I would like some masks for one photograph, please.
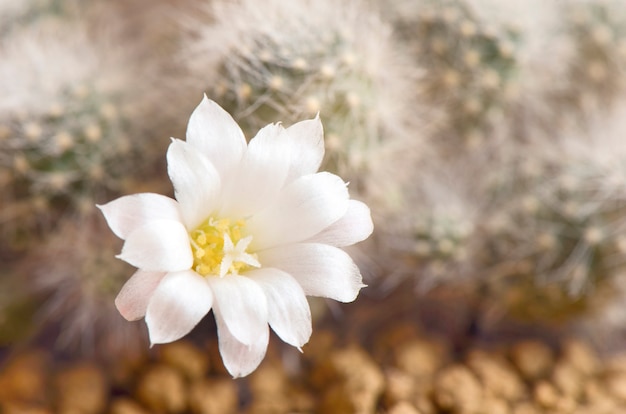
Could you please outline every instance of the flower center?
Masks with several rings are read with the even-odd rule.
[[[194,258],[193,269],[202,276],[215,275],[222,277],[228,274],[237,274],[252,267],[260,267],[256,254],[249,254],[246,250],[252,240],[252,236],[242,237],[242,229],[245,225],[245,220],[238,220],[231,223],[231,219],[217,219],[210,217],[190,233],[190,242]]]

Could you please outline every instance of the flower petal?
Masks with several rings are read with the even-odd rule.
[[[244,276],[230,274],[224,277],[210,276],[206,278],[214,294],[216,306],[233,336],[240,342],[247,345],[252,345],[267,327],[268,318],[267,301],[264,292],[255,282]]]
[[[219,174],[208,158],[199,153],[196,148],[182,141],[173,139],[167,151],[168,173],[174,186],[176,199],[178,200],[184,221],[188,229],[192,229],[196,227],[210,215],[217,207],[221,182]]]
[[[115,305],[122,316],[129,321],[139,320],[145,316],[147,308],[150,298],[160,282],[166,274],[162,272],[147,272],[140,269],[136,271],[124,285],[115,299]]]
[[[210,160],[222,177],[228,176],[230,169],[239,163],[246,147],[245,138],[240,128],[230,115],[215,102],[208,99],[205,94],[202,101],[193,112],[189,120],[186,137],[186,141],[198,150]]]
[[[348,254],[342,250],[328,245],[315,243],[304,243],[284,246],[266,250],[258,253],[259,262],[265,267],[272,267],[280,269],[288,273],[295,278],[302,287],[306,295],[327,297],[342,302],[351,302],[356,298],[361,288],[365,286],[362,282],[362,277],[358,268]]]
[[[292,276],[278,269],[268,268],[263,268],[246,272],[246,276],[260,285],[267,297],[268,311],[268,318],[270,326],[283,341],[295,347],[299,348],[308,342],[312,332],[311,314],[309,304],[302,288]]]
[[[227,185],[229,193],[225,194],[226,201],[222,210],[233,216],[244,217],[261,209],[276,197],[285,182],[290,166],[290,156],[288,144],[288,138],[283,127],[278,124],[270,124],[260,130],[250,142],[234,178]]]
[[[325,172],[303,176],[295,180],[284,188],[273,203],[269,207],[247,220],[247,228],[248,234],[254,235],[250,248],[255,251],[283,244],[302,241],[310,238],[341,218],[347,212],[349,197],[346,185],[338,176]]]
[[[373,224],[370,210],[366,204],[356,200],[350,200],[346,214],[340,219],[328,227],[320,233],[307,240],[307,242],[320,243],[328,244],[337,247],[349,246],[366,239],[373,233]]]
[[[123,246],[121,254],[117,257],[136,267],[146,271],[167,272],[173,272],[185,270],[191,268],[193,260],[188,234],[182,223],[168,220],[154,220],[135,230],[128,236]]]
[[[237,340],[229,330],[227,325],[222,317],[218,308],[214,308],[214,312],[217,325],[219,346],[224,365],[233,378],[243,377],[254,371],[259,365],[265,356],[269,340],[269,329],[266,324],[264,328],[250,345],[246,345]]]
[[[114,233],[122,239],[126,239],[131,232],[140,227],[153,220],[164,220],[181,221],[181,217],[178,203],[173,199],[162,195],[151,193],[144,193],[120,197],[106,204],[97,206],[102,212],[109,226]]]
[[[317,172],[323,160],[324,154],[323,127],[318,114],[314,119],[299,122],[286,129],[289,138],[289,142],[291,151],[291,155],[290,159],[291,163],[288,178],[288,182],[303,175],[312,174]]]
[[[166,343],[179,339],[190,332],[210,310],[213,303],[213,294],[205,279],[191,270],[180,272],[168,273],[158,286],[148,304],[145,320],[149,330],[151,344]]]

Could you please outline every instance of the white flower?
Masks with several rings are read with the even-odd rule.
[[[148,193],[125,196],[100,207],[112,231],[125,241],[119,258],[139,268],[122,289],[116,300],[117,309],[128,320],[146,319],[152,344],[175,341],[185,335],[212,309],[216,318],[220,350],[225,366],[234,377],[245,376],[256,368],[265,355],[269,334],[268,323],[282,340],[300,349],[311,336],[311,314],[305,295],[322,296],[344,302],[354,301],[363,286],[360,270],[341,248],[368,238],[373,229],[369,208],[361,202],[350,200],[346,184],[336,175],[317,171],[324,155],[322,126],[319,117],[300,122],[286,129],[279,124],[266,125],[247,145],[241,130],[228,113],[205,97],[190,117],[186,142],[173,138],[167,154],[169,175],[174,185],[176,200],[160,195]]]

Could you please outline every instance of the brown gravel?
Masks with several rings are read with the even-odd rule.
[[[320,411],[325,412],[370,413],[375,412],[378,400],[384,388],[384,377],[380,369],[370,356],[361,348],[354,345],[347,348],[334,351],[329,354],[326,361],[314,369],[312,376],[312,381],[317,388],[322,390],[322,399]]]
[[[147,371],[140,377],[136,393],[137,399],[147,408],[152,412],[157,413],[181,413],[187,408],[187,390],[181,373],[166,365],[159,363],[159,364],[149,367]]]
[[[195,414],[223,414],[236,413],[238,408],[238,391],[234,381],[227,379],[216,379],[214,380],[206,379],[193,383],[189,389],[189,401],[190,411]]]
[[[57,411],[59,413],[65,413],[96,414],[104,412],[107,404],[108,394],[108,386],[107,381],[103,372],[95,363],[83,362],[62,370],[55,376]]]
[[[148,412],[137,402],[129,398],[117,398],[110,402],[112,403],[108,414],[148,414]]]
[[[546,377],[552,369],[554,364],[554,355],[552,349],[544,343],[536,340],[525,340],[513,345],[510,352],[512,362],[520,372],[524,380],[531,381]]]
[[[182,374],[187,378],[191,380],[198,380],[204,377],[208,371],[209,365],[209,359],[207,353],[185,340],[181,340],[173,343],[163,345],[159,350],[162,362],[172,367]]]
[[[36,349],[27,349],[14,355],[4,364],[0,373],[0,413],[47,414],[57,413],[80,414],[235,414],[334,413],[393,414],[612,414],[626,412],[626,355],[602,358],[589,346],[580,340],[568,339],[551,347],[537,340],[521,340],[509,345],[499,344],[497,348],[476,346],[455,353],[449,344],[413,330],[402,329],[403,335],[390,328],[390,335],[375,343],[371,354],[366,345],[347,340],[341,340],[330,331],[318,330],[302,354],[283,347],[273,337],[266,359],[256,371],[247,378],[234,380],[227,375],[213,353],[216,343],[198,344],[185,340],[153,349],[137,360],[106,364],[91,360],[56,362],[52,353]]]
[[[41,350],[33,349],[19,354],[13,357],[4,368],[0,376],[0,402],[6,402],[17,403],[21,401],[26,401],[34,403],[43,403],[48,400],[48,392],[50,356]]]
[[[434,399],[437,406],[445,412],[475,414],[480,413],[483,403],[483,390],[477,377],[471,371],[468,367],[460,364],[455,364],[444,368],[434,377]]]

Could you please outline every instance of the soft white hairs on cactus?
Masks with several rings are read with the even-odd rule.
[[[577,161],[581,165],[591,165],[597,170],[597,179],[592,183],[599,189],[605,200],[622,200],[626,202],[626,125],[626,100],[622,99],[609,113],[596,114],[583,131],[579,127],[559,143],[562,149],[561,156]],[[614,234],[617,246],[610,260],[610,279],[606,281],[612,297],[600,296],[594,303],[596,312],[583,321],[583,326],[589,335],[599,346],[607,348],[618,345],[613,340],[617,339],[616,332],[623,335],[626,318],[626,218],[617,216],[610,229]],[[603,200],[588,200],[591,203]]]
[[[553,42],[558,40],[554,38],[561,19],[557,2],[547,2],[540,0],[509,0],[505,2],[497,0],[465,0],[481,20],[488,22],[494,26],[506,25],[515,29],[522,35],[520,57],[524,61],[536,61],[540,58],[544,63],[554,58],[554,51],[558,45]]]
[[[96,87],[104,90],[116,83],[120,74],[107,71],[108,59],[112,54],[110,50],[95,44],[88,36],[85,28],[79,24],[75,25],[67,22],[47,22],[29,26],[13,32],[6,36],[0,44],[0,113],[9,113],[22,112],[34,116],[47,113],[52,105],[57,104],[62,95],[83,85],[87,82],[96,83]]]
[[[591,166],[597,174],[597,184],[608,197],[613,197],[618,194],[626,200],[626,138],[626,100],[622,99],[612,110],[599,114],[589,121],[585,128],[578,127],[565,134],[558,144],[558,151],[561,157],[570,160],[572,164],[577,164]]]
[[[552,248],[535,250],[540,245],[534,238],[527,238],[525,243],[528,250],[534,249],[548,274],[548,279],[566,282],[568,292],[573,296],[588,294],[594,286],[605,280],[611,280],[626,270],[626,238],[623,233],[626,228],[626,146],[623,139],[626,126],[624,119],[626,107],[622,107],[609,114],[600,115],[584,129],[579,127],[563,131],[560,139],[556,139],[539,153],[553,165],[554,172],[547,174],[535,183],[530,194],[534,203],[527,213],[528,222],[520,226],[517,231],[522,234],[528,231],[549,235],[556,245],[566,247],[555,252]],[[550,214],[548,218],[537,216],[539,212]]]
[[[219,0],[206,3],[206,8],[215,20],[213,24],[209,22],[199,29],[200,39],[195,46],[199,50],[210,50],[215,53],[210,56],[198,56],[196,63],[205,68],[208,63],[220,64],[225,55],[235,52],[246,54],[256,52],[249,49],[253,41],[266,39],[276,45],[285,46],[279,53],[300,55],[309,52],[315,52],[322,58],[326,51],[320,47],[327,41],[337,35],[341,35],[345,43],[359,49],[345,51],[359,54],[366,71],[373,75],[379,70],[380,58],[389,57],[390,50],[385,49],[392,29],[365,3],[358,1],[351,1],[338,3],[327,0],[316,1],[300,0],[289,2],[271,0],[261,3],[251,0],[227,1]]]
[[[0,0],[0,22],[5,22],[24,12],[29,6],[31,2],[25,0],[21,1],[9,0]]]
[[[46,325],[50,323],[56,324],[60,329],[54,344],[61,349],[69,350],[87,355],[95,354],[109,358],[132,354],[145,347],[145,326],[137,324],[127,324],[119,315],[114,304],[115,295],[124,282],[129,269],[128,265],[114,258],[114,254],[120,248],[116,238],[106,230],[105,222],[92,214],[81,217],[67,217],[60,221],[58,229],[36,248],[31,250],[22,260],[22,276],[28,276],[25,288],[37,295],[45,294],[46,298],[40,305],[37,321]]]
[[[540,0],[464,0],[479,19],[495,29],[507,27],[517,30],[519,38],[515,47],[516,71],[516,100],[524,105],[525,110],[532,112],[535,120],[549,118],[554,109],[545,98],[546,93],[565,78],[567,68],[564,62],[572,57],[573,51],[563,31],[563,15],[559,2],[548,2]],[[530,134],[534,135],[538,132],[536,123],[529,123]]]
[[[419,290],[425,291],[439,285],[459,283],[467,279],[477,270],[475,257],[477,249],[480,245],[477,232],[480,225],[481,215],[488,205],[487,198],[481,196],[483,190],[478,181],[482,173],[478,164],[471,165],[466,161],[456,160],[456,164],[437,162],[430,165],[420,164],[421,169],[414,174],[409,202],[411,209],[391,220],[379,232],[384,234],[385,244],[397,253],[405,253],[414,258],[420,271],[416,274],[414,267],[399,270],[397,261],[390,275],[383,283],[384,288],[393,288],[406,277],[415,278],[414,282]]]

